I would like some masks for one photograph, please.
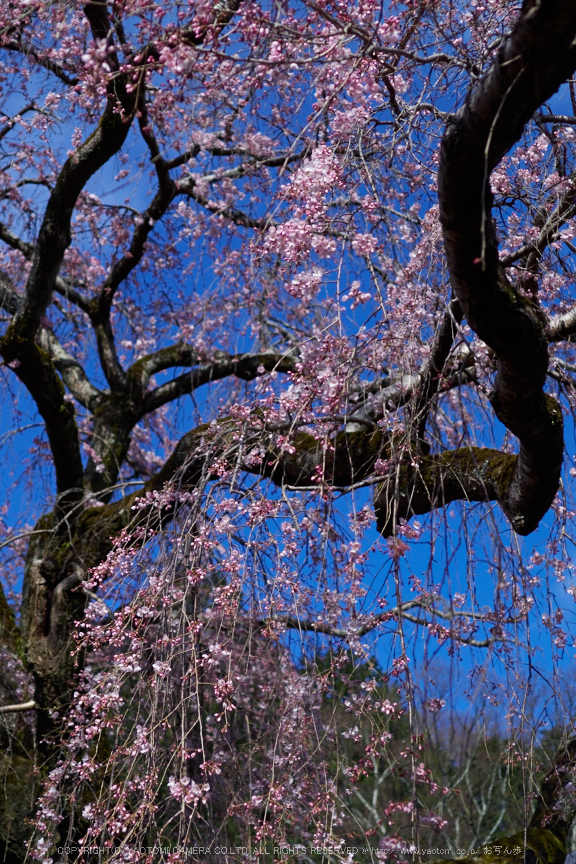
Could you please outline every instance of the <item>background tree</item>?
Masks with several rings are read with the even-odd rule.
[[[557,0],[503,4],[332,2],[225,2],[13,0],[0,10],[2,112],[0,135],[0,291],[5,464],[24,468],[5,477],[1,709],[4,787],[0,824],[5,861],[79,855],[56,850],[85,845],[107,847],[106,860],[180,860],[174,846],[209,844],[248,850],[211,856],[255,856],[272,841],[332,849],[348,834],[365,837],[371,861],[418,847],[430,827],[458,839],[460,828],[445,825],[442,776],[457,779],[466,760],[426,765],[424,715],[458,716],[463,691],[494,704],[508,726],[494,731],[488,752],[505,741],[524,824],[549,833],[550,843],[519,834],[536,856],[560,859],[571,816],[573,705],[568,685],[556,686],[571,637],[573,516],[562,426],[574,406],[574,167],[576,3]],[[365,808],[382,814],[374,823],[350,814],[368,779],[387,794]],[[442,697],[430,663],[439,650],[448,651],[452,684]],[[538,672],[552,684],[535,712],[526,709]],[[554,726],[559,755],[537,758],[545,728]],[[353,676],[376,652],[380,672]],[[461,836],[492,838],[493,824]],[[531,815],[542,769],[548,772]]]

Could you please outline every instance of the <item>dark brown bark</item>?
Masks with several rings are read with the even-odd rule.
[[[17,339],[28,342],[33,338],[50,301],[65,253],[71,241],[70,225],[73,212],[79,195],[86,183],[122,146],[128,134],[135,105],[135,96],[126,92],[124,76],[116,74],[107,86],[107,99],[104,111],[97,128],[67,160],[61,171],[47,205],[34,250],[31,270],[26,287],[24,302],[12,321],[5,339],[9,343]],[[111,29],[105,4],[91,3],[85,4],[84,11],[90,23],[95,38],[110,39]],[[109,53],[109,60],[114,72],[118,71],[119,66],[115,53]]]
[[[11,364],[31,394],[46,425],[56,472],[60,512],[64,512],[82,497],[83,472],[73,407],[66,402],[64,387],[50,359],[34,340],[53,293],[66,250],[71,242],[70,224],[78,196],[87,182],[121,147],[127,136],[134,108],[134,96],[126,94],[124,78],[118,74],[108,86],[108,94],[105,108],[97,128],[65,163],[49,198],[32,257],[32,266],[24,294],[5,334],[0,341],[0,351],[6,363]],[[111,30],[105,6],[89,2],[84,9],[96,38],[105,38]],[[110,54],[110,63],[117,67],[116,55]]]
[[[450,119],[443,139],[438,182],[441,219],[450,278],[466,319],[481,339],[497,354],[499,365],[491,399],[496,415],[520,441],[520,453],[506,496],[500,501],[516,532],[526,535],[534,530],[549,507],[558,488],[563,452],[562,417],[558,404],[543,393],[548,363],[547,339],[541,311],[509,283],[498,259],[498,249],[491,215],[492,197],[489,185],[490,173],[519,138],[525,125],[537,109],[576,68],[576,49],[571,46],[576,32],[576,3],[551,0],[525,2],[518,22],[486,74],[472,87],[462,108]]]
[[[303,431],[292,437],[293,453],[286,453],[274,443],[277,434],[268,432],[259,424],[241,426],[236,420],[224,419],[213,425],[208,423],[185,434],[162,469],[140,489],[118,502],[82,511],[76,520],[71,542],[75,558],[85,568],[97,566],[112,547],[112,540],[122,529],[129,529],[145,522],[153,527],[174,517],[172,507],[165,512],[142,509],[136,517],[132,507],[137,498],[170,485],[185,492],[213,480],[212,464],[226,458],[230,466],[270,479],[277,485],[293,488],[318,488],[319,467],[326,488],[342,489],[366,480],[376,485],[375,505],[379,530],[386,536],[392,534],[399,520],[426,513],[457,500],[505,503],[510,482],[516,469],[518,457],[488,448],[463,448],[438,454],[423,455],[416,440],[411,447],[405,442],[391,438],[380,429],[339,433],[326,443]],[[256,445],[265,445],[264,456],[258,465],[246,464],[245,455]],[[391,466],[379,483],[374,468],[377,459],[390,460]]]
[[[56,471],[58,507],[39,522],[27,559],[20,630],[5,615],[4,638],[19,641],[19,649],[34,677],[39,738],[58,731],[54,711],[64,711],[70,699],[72,629],[85,604],[80,584],[87,569],[103,562],[119,532],[147,521],[156,528],[173,518],[173,509],[131,510],[136,498],[170,484],[186,490],[210,482],[217,458],[286,487],[345,487],[368,480],[376,485],[375,461],[388,460],[389,467],[378,483],[375,502],[379,530],[388,537],[400,521],[459,500],[499,503],[518,533],[532,532],[556,494],[563,451],[562,418],[558,404],[543,392],[548,363],[547,341],[575,327],[571,317],[546,328],[540,310],[509,283],[501,267],[491,217],[490,172],[518,139],[532,114],[576,68],[576,0],[526,1],[517,25],[486,74],[474,85],[462,109],[450,120],[443,140],[439,180],[440,210],[455,301],[438,329],[430,360],[408,395],[403,384],[385,396],[399,406],[414,398],[415,435],[393,440],[358,411],[353,416],[363,428],[340,432],[324,442],[303,431],[292,436],[293,454],[276,445],[276,436],[258,416],[244,426],[231,419],[200,427],[184,436],[160,472],[134,494],[111,504],[109,491],[126,456],[134,424],[150,412],[208,382],[232,375],[251,381],[261,365],[268,371],[295,372],[294,357],[265,354],[222,355],[203,365],[187,345],[167,347],[123,370],[116,355],[109,315],[115,292],[141,258],[152,223],[164,215],[175,194],[167,162],[157,161],[159,190],[134,234],[129,253],[112,268],[99,297],[92,302],[79,297],[77,305],[91,316],[98,343],[101,365],[113,393],[103,392],[91,385],[81,367],[61,349],[54,335],[42,330],[42,318],[55,290],[67,293],[58,274],[70,239],[71,214],[85,182],[123,146],[136,103],[124,92],[122,75],[116,74],[99,127],[66,162],[52,192],[34,249],[4,231],[1,238],[33,260],[24,298],[20,298],[0,273],[0,304],[14,316],[0,347],[0,351],[30,392],[45,423]],[[498,417],[521,442],[518,457],[484,448],[466,448],[429,455],[422,443],[429,406],[437,393],[462,313],[498,357],[499,367],[491,402]],[[549,831],[550,847],[532,833],[526,847],[543,860],[560,862],[564,828],[553,809],[562,787],[559,767],[572,765],[572,748],[545,781],[530,831]],[[83,473],[74,410],[66,400],[63,381],[94,417],[94,447],[105,468],[99,472],[92,460]],[[111,39],[105,4],[89,3],[84,7],[95,37]],[[148,392],[150,375],[179,366],[195,368]],[[217,25],[224,26],[238,9],[239,0],[217,7]],[[246,454],[254,444],[264,448],[260,465],[247,464]],[[99,496],[105,505],[84,510],[81,505],[85,492]],[[43,760],[53,765],[58,746],[40,744]],[[155,141],[143,132],[153,158],[158,157]],[[179,191],[195,196],[193,181]],[[183,34],[196,45],[204,35]]]

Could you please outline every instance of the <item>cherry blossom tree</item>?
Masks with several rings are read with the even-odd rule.
[[[448,730],[466,693],[486,719],[490,702],[504,725],[492,737],[505,745],[502,790],[513,768],[522,797],[517,828],[494,856],[563,863],[573,810],[574,705],[564,666],[571,650],[575,531],[571,488],[576,392],[574,245],[576,206],[576,1],[499,1],[254,0],[10,0],[1,6],[0,284],[5,506],[2,512],[0,841],[4,860],[181,861],[183,847],[191,861],[265,861],[279,844],[283,860],[375,860],[412,855],[426,842],[459,836],[449,804],[468,775],[435,767],[425,752],[439,725]],[[345,832],[365,842],[364,852],[347,851]],[[488,826],[484,841],[495,840],[503,814]],[[549,688],[534,703],[536,676]]]

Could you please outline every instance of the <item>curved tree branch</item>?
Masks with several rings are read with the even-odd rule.
[[[61,375],[64,382],[74,397],[85,407],[93,412],[105,395],[90,382],[81,364],[64,349],[52,331],[47,328],[41,328],[39,333],[38,344],[51,358],[56,369]],[[8,276],[0,270],[0,307],[14,315],[19,308],[20,298]]]
[[[44,340],[30,343],[26,351],[20,352],[11,349],[10,344],[4,346],[3,351],[4,360],[27,387],[45,423],[54,462],[59,500],[58,509],[62,513],[82,495],[83,471],[73,407],[66,400],[64,386],[57,373],[48,348],[61,352],[60,360],[65,363],[64,352],[54,335],[44,330]],[[20,307],[20,298],[7,275],[0,271],[0,306],[15,315]],[[80,381],[82,374],[80,365],[67,363],[71,381]],[[84,375],[84,388],[91,386]]]
[[[128,134],[135,102],[133,94],[126,94],[124,77],[117,74],[108,82],[106,107],[97,128],[65,162],[48,202],[34,250],[31,269],[22,306],[14,318],[2,343],[7,344],[32,340],[49,303],[65,252],[71,241],[71,218],[78,197],[87,181],[120,149]],[[111,31],[105,6],[92,2],[85,5],[84,10],[90,22],[95,39],[101,37]],[[109,63],[118,71],[118,61],[114,53],[109,53]],[[122,113],[117,112],[120,106]]]
[[[178,191],[187,195],[202,207],[214,214],[220,215],[234,223],[248,228],[252,228],[262,231],[266,231],[276,223],[269,217],[257,218],[252,218],[240,210],[227,204],[211,201],[197,189],[198,183],[196,178],[186,177],[177,181]]]
[[[91,493],[103,493],[116,482],[119,470],[128,451],[132,429],[146,415],[205,384],[234,375],[245,380],[253,380],[265,371],[293,372],[297,369],[296,360],[292,355],[271,353],[231,355],[219,351],[214,361],[193,369],[145,393],[151,375],[168,368],[194,362],[198,359],[195,350],[182,343],[162,349],[135,362],[127,372],[127,394],[88,392],[85,381],[80,388],[80,369],[67,365],[67,375],[76,375],[75,383],[79,394],[84,398],[90,398],[94,417],[91,445],[99,464],[90,457],[84,479],[86,490]]]
[[[68,353],[60,343],[52,331],[42,327],[39,333],[38,343],[51,357],[55,367],[62,377],[65,384],[79,403],[91,411],[95,411],[106,395],[92,384],[78,360]]]
[[[485,75],[474,85],[461,109],[450,119],[443,137],[438,180],[440,211],[447,260],[453,289],[460,302],[466,319],[479,337],[494,350],[500,362],[491,399],[496,415],[520,441],[520,454],[503,496],[501,486],[498,499],[517,533],[526,534],[534,530],[552,502],[558,486],[563,453],[562,414],[556,401],[543,393],[548,363],[547,342],[540,310],[517,293],[507,280],[498,258],[497,242],[491,217],[492,196],[488,185],[491,171],[515,143],[538,107],[547,100],[576,68],[576,49],[572,45],[576,31],[576,2],[560,0],[526,0],[516,26]]]
[[[419,440],[423,439],[430,403],[440,388],[442,381],[442,374],[454,341],[459,326],[462,320],[462,310],[458,299],[453,299],[450,303],[436,332],[432,345],[429,359],[421,371],[422,386],[418,395],[415,411]]]
[[[541,228],[539,236],[532,242],[528,243],[499,260],[503,268],[507,267],[519,260],[527,257],[526,268],[527,272],[533,272],[547,246],[559,239],[559,230],[563,224],[576,215],[576,187],[575,182],[576,178],[572,174],[569,178],[569,187],[564,191],[549,214],[544,206],[542,217],[535,226]]]
[[[33,244],[26,242],[12,232],[7,226],[0,222],[0,239],[6,243],[9,247],[21,252],[26,260],[31,260],[34,250]]]
[[[25,386],[32,397],[45,424],[55,469],[58,500],[58,509],[64,512],[82,496],[83,480],[83,470],[74,408],[66,399],[66,391],[49,354],[37,343],[33,342],[27,345],[26,351],[16,351],[11,343],[2,346],[2,353],[5,360]]]
[[[25,712],[27,711],[34,710],[38,707],[33,699],[28,701],[29,702],[24,703],[9,705],[0,706],[0,715],[4,714]]]
[[[239,378],[248,381],[254,380],[262,373],[261,369],[270,372],[274,371],[284,373],[295,372],[297,368],[297,361],[293,356],[273,353],[264,353],[229,355],[224,352],[219,352],[218,359],[211,363],[207,363],[179,376],[171,381],[158,386],[145,396],[143,407],[143,415],[148,413],[175,399],[192,391],[202,385],[234,375]]]
[[[167,173],[162,172],[163,181],[149,206],[139,217],[128,251],[111,269],[102,287],[91,316],[93,326],[96,334],[102,367],[112,390],[124,390],[126,386],[126,376],[117,358],[110,319],[110,313],[114,297],[120,285],[140,262],[144,253],[147,238],[155,223],[163,216],[176,193],[176,185],[170,179]]]
[[[130,391],[135,390],[143,395],[146,391],[150,378],[159,372],[179,366],[190,366],[198,362],[198,352],[193,347],[181,341],[172,345],[167,346],[141,358],[133,363],[127,371],[128,387]]]
[[[243,471],[271,479],[276,485],[293,489],[347,487],[374,475],[377,459],[389,460],[392,464],[388,474],[382,478],[374,500],[379,529],[385,537],[391,535],[399,521],[446,505],[455,500],[504,503],[518,460],[517,456],[483,448],[465,448],[436,455],[411,455],[409,449],[380,429],[373,430],[342,431],[329,440],[320,440],[311,433],[300,431],[290,437],[288,449],[283,437],[267,429],[256,416],[253,421],[243,424],[230,418],[198,427],[185,434],[161,470],[138,491],[120,501],[84,511],[78,515],[73,546],[84,567],[93,567],[100,563],[112,547],[112,538],[125,528],[171,520],[174,514],[172,505],[158,508],[156,500],[138,510],[136,518],[132,508],[138,498],[146,500],[148,494],[160,492],[167,486],[185,491],[201,486],[217,477],[223,460]]]
[[[24,43],[19,39],[3,42],[2,47],[8,50],[20,53],[27,57],[32,58],[37,64],[53,74],[68,87],[75,87],[78,83],[78,78],[72,76],[57,63],[39,53],[30,45]]]
[[[254,623],[257,627],[264,630],[276,625],[299,631],[315,632],[347,640],[352,636],[360,639],[384,623],[396,619],[402,618],[423,627],[435,626],[438,617],[452,623],[459,618],[474,618],[485,624],[494,624],[494,616],[477,613],[459,613],[452,610],[447,612],[433,608],[430,603],[418,599],[404,602],[400,605],[384,612],[351,620],[348,627],[339,627],[324,621],[303,619],[294,615],[275,613]],[[475,647],[486,648],[496,643],[508,641],[505,635],[497,635],[484,639],[478,639],[463,634],[452,627],[449,631],[450,638],[461,644],[465,644]],[[419,617],[407,611],[414,608],[418,609],[430,615],[429,619]],[[510,618],[499,623],[514,624],[523,619]]]
[[[549,342],[555,342],[571,340],[576,333],[576,306],[573,306],[566,312],[552,318],[548,323],[546,329],[546,336]]]
[[[393,534],[400,520],[425,514],[457,500],[476,502],[497,501],[504,508],[507,501],[508,489],[517,468],[518,457],[488,448],[462,448],[438,454],[410,457],[397,464],[384,479],[375,496],[375,506],[378,528],[385,537]]]
[[[71,218],[78,197],[88,179],[119,150],[127,136],[135,103],[134,96],[126,93],[124,76],[116,74],[108,83],[106,107],[97,128],[65,163],[49,199],[32,257],[32,264],[24,295],[21,299],[5,334],[0,341],[0,351],[6,363],[11,365],[32,396],[45,423],[55,466],[60,512],[65,512],[82,496],[83,470],[73,406],[65,400],[65,390],[48,353],[34,340],[59,278],[59,271],[66,251],[71,241]],[[105,5],[90,2],[85,5],[84,11],[90,23],[94,38],[109,38],[110,26]],[[117,74],[119,69],[116,53],[110,52],[109,62]],[[6,231],[3,238],[13,246],[15,237]],[[16,247],[27,256],[28,244],[17,243]]]

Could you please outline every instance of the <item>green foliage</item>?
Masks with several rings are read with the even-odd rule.
[[[491,724],[476,711],[444,715],[444,711],[429,713],[422,708],[410,710],[375,662],[356,663],[350,653],[339,655],[328,652],[314,663],[314,674],[325,681],[321,715],[325,727],[330,728],[328,760],[334,775],[340,778],[341,823],[335,834],[349,845],[377,847],[383,839],[395,836],[420,849],[450,850],[456,858],[490,844],[501,846],[501,851],[468,856],[465,860],[509,864],[518,858],[510,854],[510,862],[504,862],[504,848],[524,846],[524,829],[530,819],[530,806],[561,737],[560,729],[552,728],[531,751],[531,760],[522,759],[518,742],[504,734],[495,719]],[[542,828],[529,828],[526,845],[540,861],[561,862],[565,854],[564,844],[556,833]],[[363,695],[368,689],[374,693],[377,711],[364,705]],[[421,782],[413,782],[414,766],[426,763]],[[430,853],[421,860],[444,859],[446,855]],[[429,825],[434,815],[442,826]]]

